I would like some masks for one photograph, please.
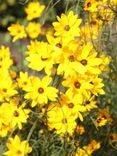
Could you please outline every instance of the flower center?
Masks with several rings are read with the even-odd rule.
[[[87,5],[87,7],[91,7],[91,2],[88,2]]]
[[[67,119],[65,118],[63,118],[62,121],[63,124],[66,124],[67,123]]]
[[[41,95],[44,91],[44,90],[41,86],[38,90],[38,91]]]
[[[19,113],[16,111],[14,111],[14,116],[17,117],[19,116]]]
[[[3,92],[7,92],[7,89],[5,88],[3,88]]]
[[[77,81],[75,82],[74,83],[75,88],[80,88],[81,84]]]
[[[72,55],[71,54],[68,58],[70,62],[74,62],[75,61],[75,57]]]
[[[41,57],[41,60],[44,61],[48,60],[48,58],[45,58]]]
[[[21,155],[22,153],[19,149],[17,152],[17,155]]]
[[[89,100],[85,102],[84,101],[84,106],[91,103],[90,102]]]
[[[67,24],[64,28],[64,30],[69,31],[70,30],[70,26],[68,25]]]
[[[86,64],[87,66],[87,60],[83,59],[82,61],[81,59],[81,64],[85,66]]]
[[[73,103],[69,103],[68,106],[69,108],[73,108],[74,106],[74,104]]]
[[[58,43],[55,45],[59,48],[62,48],[62,45],[59,43]]]

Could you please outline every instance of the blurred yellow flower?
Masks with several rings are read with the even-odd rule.
[[[26,28],[27,32],[29,37],[33,39],[37,38],[38,36],[41,32],[41,28],[40,27],[42,26],[38,23],[34,22],[29,22]]]
[[[24,156],[29,153],[31,153],[32,149],[29,145],[27,141],[26,140],[22,141],[20,139],[18,135],[14,135],[16,136],[13,138],[9,138],[7,144],[8,151],[5,152],[4,155],[9,156]]]
[[[39,18],[41,15],[45,7],[46,6],[42,5],[38,2],[30,2],[26,8],[25,7],[25,11],[27,15],[27,20],[31,20],[37,18]]]
[[[19,24],[20,23],[15,23],[17,24],[12,24],[9,28],[8,26],[8,31],[9,31],[11,36],[13,36],[13,41],[14,43],[17,39],[21,39],[26,37],[27,36],[24,29],[24,26]]]

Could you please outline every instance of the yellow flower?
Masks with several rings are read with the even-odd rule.
[[[61,134],[62,135],[68,132],[71,136],[72,135],[76,126],[76,121],[75,123],[76,117],[77,116],[71,115],[71,111],[70,113],[69,108],[65,105],[63,106],[59,106],[59,104],[52,104],[48,109],[47,115],[48,117],[48,125],[50,130],[55,129],[57,134]]]
[[[99,57],[103,60],[103,61],[99,67],[100,67],[101,71],[108,71],[108,66],[112,59],[112,58],[103,54]]]
[[[0,136],[5,137],[8,133],[8,132],[12,131],[12,129],[10,125],[10,119],[11,119],[8,112],[10,107],[11,106],[6,103],[2,103],[2,105],[0,107]]]
[[[11,120],[10,123],[11,127],[15,128],[17,125],[19,129],[22,129],[22,123],[26,123],[29,116],[28,113],[29,115],[30,110],[28,109],[23,108],[22,106],[18,107],[19,106],[13,103],[11,101],[10,104],[9,112]]]
[[[40,53],[40,49],[41,43],[40,41],[34,40],[35,41],[31,41],[29,45],[27,47],[28,51],[26,53],[30,55],[31,54],[36,54]]]
[[[93,152],[99,149],[100,147],[100,143],[94,140],[92,140],[90,144],[89,142],[89,144],[82,147],[83,148],[78,148],[77,152],[76,152],[75,156],[91,156]]]
[[[36,48],[33,53],[33,50],[31,53],[29,52],[28,51],[29,55],[29,56],[25,59],[29,61],[28,67],[34,70],[41,71],[43,69],[45,70],[46,74],[50,75],[51,74],[51,70],[53,66],[54,62],[53,58],[52,57],[52,52],[49,44],[45,42],[40,42],[38,43],[38,42],[34,44],[40,44],[39,45],[39,49]],[[31,48],[33,46],[30,46],[30,50]],[[34,46],[33,48],[35,48]]]
[[[61,18],[57,16],[57,18],[58,22],[54,22],[53,25],[55,30],[55,34],[54,35],[62,38],[62,40],[66,43],[67,43],[75,38],[75,37],[80,36],[80,30],[79,25],[80,25],[82,20],[80,19],[78,19],[77,15],[74,15],[73,11],[71,11],[67,14],[69,15],[62,14],[61,17]]]
[[[110,125],[111,124],[113,123],[113,119],[111,117],[109,110],[106,108],[103,109],[98,112],[98,116],[95,122],[96,126],[99,127],[103,126],[107,124],[107,121]]]
[[[64,77],[69,77],[67,76],[74,75],[76,73],[84,74],[86,70],[84,66],[80,63],[81,62],[77,60],[77,59],[79,55],[79,53],[69,50],[67,47],[65,49],[61,54],[58,59],[59,65],[57,69],[57,74],[60,75],[60,74],[64,74]]]
[[[85,72],[92,74],[99,74],[101,73],[101,69],[100,71],[99,66],[102,62],[102,59],[98,57],[97,58],[97,53],[96,53],[94,49],[93,51],[93,46],[90,44],[86,44],[88,45],[84,45],[83,47],[80,55],[78,55],[78,60],[82,65],[85,69]]]
[[[104,90],[102,88],[104,85],[101,78],[96,77],[92,78],[92,81],[91,82],[93,86],[91,90],[91,91],[94,95],[103,94],[101,95],[105,94]]]
[[[33,22],[29,22],[27,27],[26,28],[28,34],[30,38],[34,39],[38,37],[38,36],[41,32],[41,28],[39,27],[41,27],[39,23]]]
[[[26,73],[20,72],[20,76],[21,77],[17,78],[18,86],[23,89],[25,90],[25,86],[26,87],[31,85],[31,80],[28,76],[28,74],[29,73],[25,72]]]
[[[26,8],[25,7],[25,11],[27,15],[27,20],[31,20],[37,18],[39,18],[41,15],[45,7],[46,6],[42,5],[38,2],[30,2]]]
[[[26,99],[31,99],[32,101],[32,107],[33,107],[38,104],[47,104],[48,102],[48,100],[55,101],[57,97],[57,92],[59,91],[55,88],[51,86],[48,85],[52,82],[52,78],[47,76],[46,76],[41,80],[40,78],[36,77],[33,78],[32,82],[32,86],[29,86],[25,87],[25,91],[27,92],[25,96]]]
[[[4,46],[0,46],[0,75],[4,73],[5,72],[7,72],[9,68],[12,64],[13,63],[11,59],[10,58],[10,52],[9,48]]]
[[[84,97],[83,101],[83,105],[84,105],[87,112],[91,111],[93,109],[97,108],[97,107],[96,103],[98,103],[94,100],[95,96],[92,96],[88,98]]]
[[[76,97],[72,98],[71,96],[67,96],[66,94],[61,94],[60,98],[62,99],[58,102],[62,105],[60,106],[66,105],[68,107],[69,111],[71,114],[73,116],[80,119],[82,121],[83,121],[83,117],[81,113],[86,111],[85,105],[84,107],[79,99],[79,102],[77,97],[77,100]]]
[[[87,0],[85,1],[84,10],[86,11],[93,12],[97,12],[98,8],[98,4],[100,3],[95,0]]]
[[[90,83],[90,80],[82,77],[76,76],[72,76],[74,77],[69,77],[65,80],[62,82],[63,86],[68,87],[67,92],[66,90],[66,95],[72,97],[70,98],[75,98],[77,102],[78,99],[79,100],[81,104],[83,101],[84,97],[89,98],[90,96],[93,85]]]
[[[21,141],[18,135],[14,135],[16,136],[13,138],[9,138],[7,144],[8,151],[5,152],[4,155],[9,156],[24,156],[29,153],[31,153],[32,149],[29,145],[27,141],[25,140]]]
[[[24,26],[19,24],[20,23],[15,23],[17,24],[12,24],[9,28],[8,26],[8,31],[9,31],[11,36],[13,36],[13,41],[14,43],[17,39],[21,39],[26,37],[26,32],[25,34]]]
[[[0,101],[8,100],[9,102],[9,98],[18,93],[17,92],[15,89],[15,86],[12,81],[12,80],[8,74],[3,74],[5,75],[1,75],[0,86]]]

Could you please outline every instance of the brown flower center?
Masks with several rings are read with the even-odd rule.
[[[22,153],[19,149],[17,152],[18,155],[21,155]]]
[[[3,92],[7,92],[7,89],[5,88],[3,88]]]
[[[57,43],[56,45],[58,48],[62,48],[62,47],[61,43]]]
[[[90,102],[88,99],[85,103],[84,101],[84,106],[91,103]]]
[[[77,81],[75,82],[74,83],[75,88],[80,88],[81,84]]]
[[[48,60],[48,58],[45,58],[41,57],[41,60],[44,61]]]
[[[74,104],[73,103],[69,103],[68,106],[69,108],[73,108],[74,106]]]
[[[85,66],[86,64],[87,66],[87,60],[83,59],[82,61],[81,59],[81,64]]]
[[[71,54],[68,58],[70,62],[74,62],[75,61],[75,57],[72,55]]]
[[[17,117],[19,116],[19,113],[16,111],[14,111],[14,116]]]
[[[62,121],[63,124],[66,124],[67,123],[67,119],[65,118],[63,118]]]
[[[44,90],[41,86],[38,90],[38,91],[41,95],[44,91]]]
[[[70,26],[68,25],[67,24],[64,28],[64,30],[69,31],[70,30]]]
[[[91,2],[88,2],[87,5],[87,7],[91,7]]]

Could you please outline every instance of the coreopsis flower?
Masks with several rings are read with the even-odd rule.
[[[90,16],[92,17],[90,22],[86,22],[81,28],[81,38],[87,42],[91,42],[93,40],[97,40],[101,33],[102,27],[102,21],[98,19],[93,15],[95,17]]]
[[[98,94],[102,94],[102,95],[106,93],[104,92],[103,87],[104,85],[101,78],[95,77],[93,79],[92,77],[91,83],[93,86],[91,90],[92,94],[96,95],[97,97]]]
[[[21,77],[17,78],[18,85],[20,89],[21,88],[25,90],[25,87],[30,86],[31,86],[31,79],[32,78],[28,77],[28,72],[22,73],[24,72],[20,72],[20,76]]]
[[[13,36],[13,42],[14,42],[19,39],[25,38],[27,36],[24,29],[24,26],[19,24],[20,23],[15,23],[17,24],[12,24],[9,28],[8,26],[8,31],[9,31],[11,36]]]
[[[38,2],[30,2],[26,8],[25,7],[25,11],[27,15],[27,20],[31,20],[37,18],[39,18],[41,15],[45,7],[46,6],[42,5]]]
[[[85,1],[84,10],[86,11],[93,12],[97,12],[98,8],[99,2],[95,0],[87,0]]]
[[[24,156],[29,153],[31,153],[32,149],[29,145],[27,141],[25,140],[21,141],[19,136],[17,135],[16,134],[14,138],[10,137],[8,140],[7,144],[6,144],[8,149],[9,150],[5,152],[4,155],[9,156]]]
[[[107,119],[103,118],[105,117],[99,116],[95,121],[96,128],[97,127],[101,127],[106,125],[107,123]]]
[[[32,80],[32,86],[26,87],[25,86],[25,91],[27,92],[25,96],[26,99],[28,99],[32,100],[32,107],[33,107],[38,104],[47,104],[48,102],[48,100],[55,101],[56,101],[57,95],[58,90],[55,87],[49,86],[52,81],[52,78],[48,76],[45,76],[41,79],[37,77],[34,77]]]
[[[3,137],[7,136],[8,132],[9,132],[13,130],[11,126],[10,125],[10,121],[11,123],[10,119],[11,119],[8,112],[10,107],[10,105],[5,104],[7,103],[2,103],[2,105],[0,107],[0,136]]]
[[[38,48],[36,53],[35,54],[36,49],[33,54],[32,52],[30,52],[32,53],[28,52],[29,56],[25,59],[29,62],[28,67],[34,70],[41,71],[43,69],[45,70],[46,74],[50,75],[51,73],[52,68],[54,63],[54,61],[52,57],[52,51],[48,43],[44,42],[40,42],[39,44],[39,46],[40,44],[39,49]]]
[[[51,49],[53,52],[52,56],[54,60],[54,61],[56,64],[61,62],[59,61],[61,56],[63,53],[63,45],[60,37],[55,37],[50,35],[46,35],[47,39],[48,43],[49,42]]]
[[[0,75],[5,72],[7,72],[9,68],[12,64],[12,62],[13,64],[12,59],[10,59],[10,52],[9,48],[4,46],[0,46]]]
[[[29,22],[26,28],[26,30],[28,34],[28,36],[32,39],[34,39],[38,37],[38,36],[41,32],[41,25],[39,23],[33,22]]]
[[[25,52],[29,55],[32,54],[36,54],[40,53],[40,49],[41,43],[40,41],[34,40],[35,41],[31,41],[29,45],[27,47],[28,51]]]
[[[116,5],[112,6],[114,7],[110,6],[109,5],[109,4],[107,0],[106,1],[104,0],[102,1],[100,1],[98,7],[98,14],[97,12],[98,15],[96,16],[99,16],[101,20],[105,22],[106,21],[108,23],[112,23],[113,20],[115,16],[115,14],[112,9],[116,9]]]
[[[18,107],[19,106],[15,104],[11,102],[10,101],[9,114],[11,116],[9,116],[11,119],[10,124],[12,128],[15,128],[17,125],[19,129],[22,129],[22,125],[23,123],[27,123],[27,120],[29,116],[30,110],[28,109],[23,108],[22,106]]]
[[[50,107],[49,107],[47,112],[48,122],[49,129],[51,130],[55,129],[56,133],[59,134],[64,135],[62,134],[69,133],[71,135],[72,135],[76,126],[76,121],[75,123],[76,117],[76,116],[71,114],[71,112],[70,112],[68,107],[65,105],[61,106],[58,104],[52,104],[54,105],[50,105]]]
[[[69,77],[67,76],[73,75],[77,73],[82,74],[84,74],[86,71],[85,67],[80,63],[81,62],[77,60],[77,59],[79,55],[79,53],[70,50],[66,47],[65,49],[59,57],[58,59],[59,65],[57,69],[57,73],[58,75],[62,74],[60,75],[64,74],[64,77]]]
[[[107,123],[112,124],[113,120],[111,117],[109,110],[105,108],[106,109],[103,109],[98,112],[98,116],[96,120],[95,119],[95,124],[97,127],[101,127],[107,124]]]
[[[102,61],[102,59],[98,57],[97,58],[97,53],[96,53],[94,49],[93,51],[93,46],[90,44],[86,44],[88,45],[84,45],[82,49],[80,56],[79,54],[77,60],[80,62],[85,69],[85,72],[92,74],[100,74],[101,72],[100,68],[99,70],[99,65],[101,65]]]
[[[66,105],[68,107],[69,111],[71,114],[72,115],[77,117],[75,118],[79,118],[82,122],[83,120],[83,118],[82,113],[85,112],[86,112],[86,110],[85,106],[83,106],[80,100],[77,99],[79,98],[73,97],[75,98],[65,95],[67,94],[61,94],[60,98],[62,99],[59,101],[59,104],[61,104],[61,106]]]
[[[54,22],[53,25],[55,30],[55,34],[54,35],[62,38],[62,40],[66,43],[67,43],[72,40],[74,40],[75,37],[78,36],[76,37],[80,36],[80,30],[79,26],[80,26],[82,20],[77,17],[79,16],[75,15],[74,15],[73,11],[71,11],[67,14],[69,15],[62,14],[61,17],[56,16],[58,17],[57,18],[58,22]]]
[[[24,107],[21,107],[25,105],[23,103],[22,106],[20,106],[15,103],[11,100],[9,103],[3,103],[1,107],[0,106],[0,110],[3,110],[4,111],[1,117],[2,125],[7,125],[5,126],[9,127],[9,131],[10,131],[16,128],[17,125],[19,129],[22,129],[22,124],[27,122],[27,118],[28,120],[30,110],[28,109],[22,108]]]
[[[90,96],[93,85],[90,83],[90,80],[82,77],[80,77],[76,75],[75,76],[69,77],[65,80],[62,82],[63,86],[68,87],[67,92],[66,90],[66,95],[72,97],[70,98],[74,98],[77,100],[75,101],[79,100],[81,104],[83,101],[84,97],[89,98]]]
[[[9,98],[15,95],[16,93],[17,95],[17,92],[15,88],[15,85],[14,85],[12,80],[10,76],[7,74],[3,74],[5,75],[1,75],[0,86],[1,86],[0,89],[0,100],[1,102],[5,100],[9,101]]]
[[[91,96],[88,98],[84,97],[83,99],[83,103],[82,103],[85,107],[86,111],[89,112],[93,109],[97,108],[97,104],[96,106],[97,102],[96,100],[95,102],[95,96],[93,96],[95,95]]]
[[[91,156],[93,152],[99,149],[100,147],[100,143],[94,140],[92,140],[90,144],[89,142],[89,144],[82,147],[83,148],[78,148],[77,152],[76,152],[75,156]]]
[[[109,67],[108,66],[112,59],[110,56],[107,56],[103,54],[99,57],[103,60],[103,61],[100,66],[99,66],[102,71],[108,71],[109,69]]]

